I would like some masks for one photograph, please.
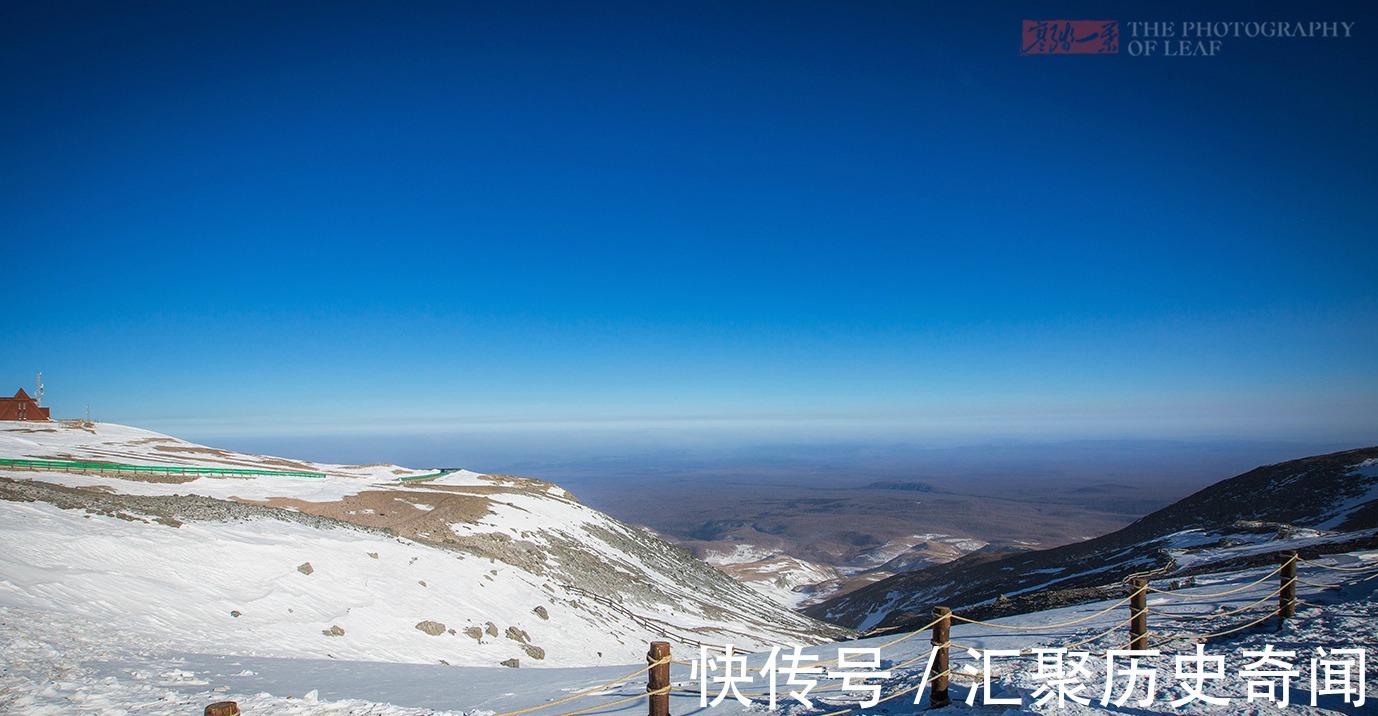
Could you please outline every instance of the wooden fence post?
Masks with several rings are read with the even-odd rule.
[[[648,654],[648,662],[653,664],[648,672],[648,692],[654,692],[666,689],[670,686],[670,666],[668,659],[671,653],[669,643],[664,641],[652,641]],[[649,697],[649,716],[669,716],[669,696],[668,692],[658,694],[654,693]],[[665,663],[655,664],[664,659]]]
[[[1280,572],[1281,586],[1279,593],[1279,627],[1288,618],[1294,616],[1296,603],[1296,564],[1298,560],[1298,553],[1294,551],[1285,551],[1281,553],[1284,561]]]
[[[949,650],[951,615],[951,610],[943,605],[933,608],[933,615],[936,620],[933,624],[931,642],[936,652],[933,664],[933,674],[925,676],[933,679],[930,690],[930,708],[941,708],[951,704],[951,700],[948,693],[949,681]]]
[[[241,712],[237,705],[237,702],[231,701],[224,701],[211,704],[205,707],[203,716],[240,716]]]
[[[1134,650],[1147,650],[1147,602],[1148,581],[1142,577],[1131,580],[1132,593],[1130,599],[1131,618],[1130,623],[1130,640],[1129,649]]]

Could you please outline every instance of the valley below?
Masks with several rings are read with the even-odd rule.
[[[1030,444],[934,449],[840,446],[764,449],[729,454],[674,453],[639,456],[633,464],[593,461],[520,466],[525,474],[534,473],[568,488],[585,503],[629,523],[643,525],[780,603],[799,609],[850,592],[899,573],[946,563],[977,551],[1000,554],[1058,547],[1104,535],[1224,477],[1264,462],[1320,451],[1310,446],[1089,441],[1051,445]]]

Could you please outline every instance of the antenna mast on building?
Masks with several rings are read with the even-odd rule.
[[[38,371],[36,379],[36,387],[35,406],[41,406],[42,402],[44,389],[43,387],[41,371]]]

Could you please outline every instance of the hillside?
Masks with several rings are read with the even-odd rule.
[[[1213,550],[1210,560],[1248,559],[1250,555],[1285,549],[1289,538],[1325,534],[1329,543],[1371,543],[1378,524],[1378,446],[1295,460],[1258,468],[1207,487],[1124,528],[1101,537],[1051,549],[1014,553],[977,552],[951,562],[897,575],[851,593],[805,609],[806,614],[858,629],[898,629],[925,621],[933,605],[946,605],[958,610],[984,606],[987,614],[1007,613],[1108,596],[1105,587],[1133,573],[1156,570],[1185,574],[1204,561],[1203,550]]]
[[[388,465],[325,465],[217,450],[134,428],[99,423],[91,429],[6,422],[0,432],[0,522],[0,606],[91,620],[153,636],[176,648],[199,652],[479,665],[567,666],[640,660],[650,639],[666,638],[686,649],[701,641],[759,648],[778,642],[818,643],[847,633],[779,607],[680,549],[581,504],[563,488],[541,481],[460,471],[434,473]],[[65,466],[35,466],[26,460],[64,461]]]
[[[1107,677],[1105,650],[1124,645],[1124,601],[1095,602],[978,623],[956,622],[952,628],[952,704],[940,713],[984,715],[1200,714],[1242,716],[1277,713],[1323,716],[1371,714],[1378,703],[1378,663],[1369,656],[1364,666],[1364,704],[1331,689],[1321,694],[1312,678],[1316,649],[1360,649],[1378,642],[1377,551],[1367,550],[1304,561],[1298,568],[1300,609],[1281,629],[1272,616],[1277,577],[1268,566],[1199,574],[1191,588],[1154,579],[1149,625],[1152,647],[1163,653],[1140,661],[1158,680],[1152,704],[1100,704]],[[231,699],[252,716],[489,716],[518,713],[635,716],[647,714],[644,660],[592,668],[512,669],[301,658],[276,658],[176,651],[149,634],[89,619],[0,606],[0,640],[8,663],[0,671],[0,712],[40,716],[129,713],[174,716],[199,713],[209,703]],[[824,660],[835,659],[840,647],[877,649],[889,677],[878,682],[886,701],[873,708],[859,707],[868,694],[857,684],[847,689],[838,676],[820,678],[810,710],[792,701],[780,676],[780,713],[796,716],[887,714],[902,716],[927,712],[927,695],[915,698],[930,653],[929,631],[808,647],[804,652]],[[1060,648],[1089,653],[1067,684],[1090,702],[1085,706],[1047,701],[1049,678],[1034,654],[994,659],[992,697],[1019,700],[1018,706],[963,703],[981,678],[981,657],[967,650]],[[765,675],[752,672],[740,691],[753,697],[749,706],[730,697],[706,709],[699,705],[701,684],[688,665],[671,666],[670,713],[751,716],[766,712]],[[1248,699],[1249,686],[1241,672],[1253,660],[1248,651],[1271,648],[1297,669],[1286,708]],[[1193,654],[1203,638],[1205,654],[1223,658],[1225,678],[1205,683],[1205,693],[1225,703],[1170,704],[1185,693],[1175,658]],[[696,658],[696,651],[677,647],[672,655],[683,663]],[[766,653],[748,657],[749,666],[762,667]],[[707,684],[709,699],[723,690],[719,683]],[[1124,691],[1122,671],[1116,693]]]

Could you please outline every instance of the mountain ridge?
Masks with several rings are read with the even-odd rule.
[[[778,643],[818,643],[848,636],[847,630],[810,619],[775,604],[672,544],[584,505],[557,485],[539,480],[466,471],[430,472],[389,465],[329,465],[217,450],[134,428],[98,423],[93,429],[0,425],[0,457],[99,460],[167,467],[216,466],[229,470],[288,465],[320,477],[251,474],[175,476],[150,480],[118,472],[0,468],[0,605],[80,614],[150,630],[185,648],[299,657],[344,658],[497,666],[566,666],[622,663],[642,657],[649,639],[666,639],[688,646],[731,643],[752,650]]]
[[[896,575],[848,594],[803,609],[805,614],[858,629],[900,629],[925,622],[932,605],[969,609],[1029,593],[1082,590],[1081,598],[1102,595],[1107,586],[1131,573],[1178,567],[1176,553],[1233,540],[1243,543],[1269,542],[1289,529],[1301,528],[1357,534],[1378,527],[1378,447],[1365,447],[1266,465],[1212,484],[1121,529],[1096,538],[1049,549],[1009,554],[975,552],[947,563]]]

